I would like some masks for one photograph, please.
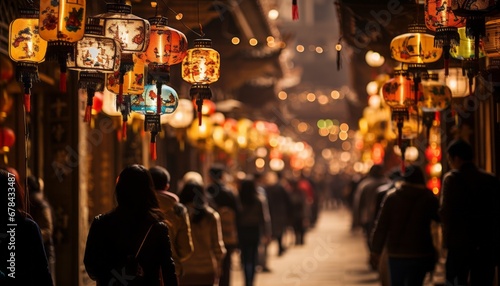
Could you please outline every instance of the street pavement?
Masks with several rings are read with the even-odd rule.
[[[380,286],[377,273],[370,270],[368,262],[368,253],[364,235],[360,232],[351,232],[351,216],[348,210],[343,209],[325,210],[320,213],[318,221],[315,227],[307,232],[304,245],[293,246],[293,235],[289,234],[285,238],[289,246],[287,250],[282,256],[278,256],[277,246],[275,242],[271,243],[268,250],[268,266],[272,272],[257,272],[254,286],[359,286]],[[231,281],[231,286],[244,286],[244,275],[239,263],[238,253],[233,258]]]

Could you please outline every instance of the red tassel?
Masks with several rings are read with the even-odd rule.
[[[66,93],[67,90],[66,85],[66,79],[67,81],[66,73],[61,71],[60,76],[59,88],[61,92]]]
[[[299,18],[299,13],[298,9],[297,0],[293,0],[292,3],[292,19],[294,20],[298,20]]]
[[[156,148],[156,144],[155,142],[151,142],[150,144],[150,148],[151,158],[152,160],[156,160],[157,158]]]
[[[126,141],[127,139],[127,121],[122,121],[122,139]]]
[[[31,95],[28,93],[24,95],[24,101],[25,111],[28,113],[32,112],[31,111],[31,99],[30,101]]]
[[[200,112],[198,112],[198,121],[200,127],[202,124],[202,113]]]
[[[91,105],[87,105],[85,111],[84,118],[84,122],[90,122],[91,118],[92,107]]]

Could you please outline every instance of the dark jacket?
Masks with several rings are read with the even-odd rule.
[[[480,246],[488,247],[497,246],[500,240],[499,235],[500,228],[499,221],[500,202],[499,200],[500,190],[498,178],[479,169],[471,163],[466,163],[458,170],[449,171],[444,177],[443,182],[440,215],[441,215],[443,226],[443,247],[450,249],[461,249],[474,248]]]
[[[15,222],[16,226],[7,226],[4,222],[0,230],[0,234],[6,234],[6,237],[0,237],[0,256],[3,260],[0,264],[0,285],[25,286],[52,286],[53,282],[50,274],[39,227],[34,221],[17,214],[15,218]],[[8,261],[13,253],[13,261],[13,265]],[[11,244],[11,237],[15,238]],[[9,269],[10,265],[14,267]]]
[[[420,257],[433,256],[435,253],[431,233],[431,220],[439,220],[438,213],[439,202],[433,193],[424,186],[403,183],[397,190],[387,195],[376,223],[371,241],[372,252],[380,254],[386,244],[389,257]]]
[[[159,276],[161,266],[164,285],[177,285],[177,281],[168,233],[168,228],[165,223],[152,220],[136,220],[115,210],[107,214],[97,216],[92,223],[87,240],[84,259],[84,264],[89,275],[92,279],[97,281],[97,285],[122,285],[120,279],[124,279],[127,283],[133,278],[123,274],[128,256],[134,256],[138,250],[150,226],[153,225],[138,256],[138,260],[144,272],[145,284],[149,286],[160,285]]]

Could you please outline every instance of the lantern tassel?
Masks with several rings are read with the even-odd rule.
[[[297,0],[292,0],[292,19],[294,20],[298,20],[299,18],[299,13],[298,9]]]
[[[87,90],[87,105],[85,111],[84,118],[84,122],[86,122],[90,123],[91,119],[92,109],[93,104],[93,100],[95,93],[95,89],[93,88],[88,87]]]
[[[125,120],[123,121],[122,122],[122,139],[126,141],[127,139],[127,121]]]
[[[60,77],[59,88],[61,92],[66,93],[67,89],[66,84],[67,77],[66,72],[62,72],[61,70]]]
[[[29,93],[25,93],[24,96],[24,101],[25,111],[28,113],[32,112],[31,111],[31,94]]]
[[[202,124],[202,114],[203,100],[202,98],[198,98],[196,101],[197,107],[198,121],[198,125],[201,126]]]
[[[150,150],[151,155],[151,159],[153,160],[157,160],[157,155],[156,142],[156,138],[157,132],[151,132]]]

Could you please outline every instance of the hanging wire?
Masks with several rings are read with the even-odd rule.
[[[202,34],[198,33],[189,27],[182,21],[182,17],[178,17],[178,15],[183,15],[181,14],[176,12],[176,11],[169,7],[166,1],[167,0],[163,0],[161,1],[165,7],[175,15],[176,20],[177,20],[187,29],[196,35],[203,38],[204,34]],[[199,9],[199,3],[198,5],[198,11]],[[198,13],[198,19],[199,17],[199,11]],[[199,24],[199,19],[198,22]],[[201,31],[201,26],[200,29]],[[203,33],[202,30],[201,32]]]

